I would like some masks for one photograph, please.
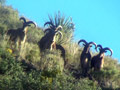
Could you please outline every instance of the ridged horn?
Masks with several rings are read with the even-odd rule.
[[[59,31],[54,34],[60,34],[61,38],[60,39],[64,38],[63,37],[63,36],[62,32]]]
[[[79,46],[79,43],[84,42],[86,44],[88,43],[83,39],[81,39],[78,43]]]
[[[94,42],[90,42],[88,43],[90,46],[92,43],[95,47],[96,52],[97,50],[97,44]]]
[[[105,48],[104,49],[105,53],[107,49],[108,50],[112,53],[110,55],[111,57],[113,53],[112,49],[111,49],[107,47]]]
[[[23,17],[22,17],[18,20],[23,20],[24,22],[25,23],[26,23],[26,19]]]
[[[94,42],[89,42],[89,46],[91,44],[95,45],[95,48],[97,48],[97,44]]]
[[[56,42],[56,35],[59,34],[61,35],[61,39],[63,37],[62,33],[59,31],[57,32],[56,32],[53,38],[53,41]]]
[[[62,30],[62,26],[60,24],[56,29],[55,31]]]
[[[44,28],[47,24],[52,25],[52,27],[55,27],[52,22],[47,22],[44,24]]]
[[[28,25],[33,24],[36,28],[37,26],[37,24],[36,23],[32,21],[28,21],[27,23],[26,21],[26,25],[30,26]]]
[[[103,49],[102,45],[99,44],[98,46],[97,44],[96,51],[99,46],[99,50],[102,50]]]

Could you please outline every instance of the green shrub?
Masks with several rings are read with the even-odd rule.
[[[0,89],[5,90],[7,89],[12,90],[16,90],[20,89],[18,90],[22,89],[22,82],[21,84],[22,78],[23,78],[25,73],[23,72],[23,68],[22,68],[20,63],[16,61],[12,55],[8,52],[5,50],[0,48]]]
[[[22,72],[22,66],[21,68],[20,63],[18,63],[12,55],[8,52],[6,50],[0,49],[0,69],[1,73],[8,74],[13,74],[15,72]]]
[[[82,79],[84,78],[79,79],[79,80],[74,78],[70,75],[69,74],[65,75],[67,74],[61,74],[63,75],[59,75],[55,78],[54,78],[52,86],[52,90],[58,89],[59,90],[96,90],[98,87],[98,90],[101,90],[100,87],[97,86],[97,84],[90,80],[86,78]]]
[[[55,69],[61,72],[63,71],[64,67],[64,61],[62,57],[60,56],[60,52],[56,50],[51,51],[49,50],[44,51],[46,52],[41,53],[41,58],[39,62],[37,62],[38,65],[40,70],[46,70],[44,71],[49,70],[47,71],[51,70],[50,71]]]
[[[73,40],[74,25],[71,19],[72,18],[65,18],[63,14],[62,16],[60,13],[57,14],[53,17],[49,17],[49,21],[52,21],[56,26],[61,25],[62,25],[63,29],[61,32],[63,33],[64,40],[59,41],[61,42],[55,42],[58,44],[62,44],[66,52],[66,58],[65,58],[69,67],[68,70],[70,71],[67,71],[66,67],[64,70],[64,61],[59,50],[52,50],[54,51],[47,50],[43,51],[45,52],[40,52],[37,42],[39,41],[44,34],[42,30],[43,29],[38,27],[36,28],[32,28],[34,27],[29,28],[27,35],[27,40],[24,47],[23,47],[20,52],[19,50],[15,48],[15,52],[14,53],[9,50],[12,50],[8,47],[10,47],[5,38],[6,38],[5,34],[8,29],[21,27],[22,23],[19,20],[18,12],[11,7],[7,6],[0,6],[0,58],[0,90],[101,90],[101,88],[104,90],[111,90],[116,89],[114,90],[119,90],[120,86],[120,65],[117,60],[114,59],[110,57],[105,57],[105,62],[103,70],[89,73],[92,75],[92,76],[94,80],[89,80],[88,78],[84,78],[76,79],[70,74],[72,73],[70,69],[70,68],[75,69],[74,72],[80,72],[81,70],[80,65],[79,67],[80,61],[80,57],[82,50]],[[26,72],[25,67],[25,65],[20,63],[23,59],[29,66],[29,63],[37,69]]]

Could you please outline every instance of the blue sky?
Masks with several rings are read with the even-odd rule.
[[[67,17],[69,16],[73,18],[73,22],[75,23],[75,31],[74,35],[75,41],[77,41],[81,39],[84,39],[89,42],[92,41],[97,42],[95,43],[103,45],[103,47],[110,47],[113,51],[113,58],[119,59],[120,62],[120,54],[119,56],[120,47],[119,49],[120,43],[120,0],[7,0],[7,5],[12,5],[13,8],[19,11],[20,15],[22,15],[27,17],[30,19],[35,21],[41,27],[43,27],[44,21],[45,23],[48,19],[48,14],[53,15],[57,12],[59,11],[65,15]]]

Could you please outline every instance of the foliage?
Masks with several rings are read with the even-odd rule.
[[[27,35],[27,41],[30,43],[34,43],[35,44],[36,43],[37,44],[39,40],[43,37],[44,34],[42,29],[38,27],[39,28],[29,28]]]
[[[108,63],[106,64],[105,64],[103,69],[100,71],[92,71],[91,74],[94,78],[96,80],[97,80],[101,87],[105,89],[105,88],[112,89],[118,88],[120,84],[118,80],[120,80],[119,76],[120,74],[119,68],[120,68],[118,65],[120,64],[117,64],[115,60],[108,57],[105,58],[105,63]],[[116,83],[117,82],[119,83]]]
[[[7,51],[0,48],[0,75],[1,73],[0,78],[0,89],[5,89],[3,90],[7,89],[11,90],[15,89],[14,90],[22,88],[21,87],[21,83],[20,83],[25,73],[23,72],[23,68],[22,68],[20,63],[16,61],[12,55],[8,52]]]
[[[53,89],[64,90],[96,90],[98,88],[98,90],[102,90],[98,87],[97,86],[97,84],[92,81],[90,81],[90,80],[86,78],[82,79],[82,78],[78,80],[73,78],[70,74],[65,75],[65,74],[61,75],[58,75],[57,78],[56,77],[53,81],[53,88],[51,89],[55,90]]]
[[[58,44],[65,43],[63,44],[70,42],[72,38],[74,29],[74,25],[71,18],[69,17],[70,18],[66,18],[63,14],[62,16],[60,12],[59,11],[57,15],[56,13],[54,17],[50,16],[49,17],[49,22],[53,24],[51,25],[55,25],[53,26],[58,27],[60,24],[62,27],[62,31],[61,29],[63,36],[64,40],[63,38],[62,40],[57,42]],[[56,29],[53,29],[54,27],[50,25],[49,27],[53,28],[51,29],[54,30]]]
[[[83,79],[78,80],[78,81],[71,76],[72,75],[67,75],[59,72],[56,68],[48,69],[50,70],[46,69],[41,71],[32,71],[29,73],[28,74],[23,71],[24,69],[24,68],[19,62],[15,61],[15,59],[7,52],[1,49],[0,54],[1,59],[0,64],[1,73],[0,78],[0,88],[5,90],[6,89],[13,90],[22,89],[26,90],[30,89],[38,90],[42,89],[43,90],[50,90],[55,89],[64,90],[68,89],[67,90],[83,88],[86,88],[86,90],[92,90],[96,88],[97,88],[94,84],[94,82],[90,81],[87,79],[81,80]],[[84,85],[81,85],[82,84]]]
[[[27,42],[25,43],[25,47],[21,49],[21,51],[15,49],[15,52],[12,51],[8,43],[7,44],[6,36],[5,34],[8,29],[21,27],[22,23],[19,20],[18,12],[15,10],[10,6],[5,6],[0,5],[0,57],[0,90],[103,90],[119,90],[120,86],[120,65],[117,60],[114,59],[110,57],[105,57],[105,62],[103,70],[99,71],[95,71],[97,72],[91,70],[90,73],[92,79],[91,81],[88,77],[84,78],[82,76],[80,73],[78,74],[80,78],[76,78],[73,72],[77,73],[81,71],[81,69],[79,65],[81,52],[82,50],[80,46],[78,46],[76,42],[72,41],[72,38],[74,30],[74,25],[70,19],[71,18],[67,18],[59,13],[57,14],[53,17],[49,16],[49,18],[50,22],[51,22],[57,26],[59,25],[63,26],[63,39],[65,39],[58,43],[61,44],[62,42],[62,46],[65,48],[66,54],[65,60],[67,61],[67,66],[69,67],[64,67],[64,61],[59,50],[52,50],[54,51],[47,50],[43,51],[45,52],[40,52],[37,42],[44,36],[44,33],[40,27],[34,28],[30,27],[28,31]],[[26,70],[27,67],[30,70]],[[25,63],[23,62],[21,61],[25,61]],[[32,68],[30,67],[34,67],[34,69]]]
[[[2,35],[9,29],[14,28],[22,26],[21,25],[19,22],[19,18],[18,13],[15,9],[14,11],[13,8],[9,6],[1,6],[0,4],[0,18],[1,16],[0,21],[0,34]]]
[[[6,0],[0,0],[0,4],[3,5],[5,4]]]

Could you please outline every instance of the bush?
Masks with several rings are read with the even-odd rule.
[[[22,82],[21,84],[22,78],[23,78],[25,73],[23,72],[23,68],[22,68],[20,63],[16,61],[12,55],[8,52],[7,51],[0,48],[0,89],[5,90],[7,89],[11,90],[15,90],[23,88],[22,87]]]
[[[54,78],[52,86],[52,90],[58,89],[59,90],[96,90],[98,87],[98,90],[101,90],[100,87],[97,86],[97,84],[90,80],[86,78],[82,79],[82,78],[78,80],[78,79],[73,78],[72,76],[67,74],[68,75],[65,74],[61,74],[63,75],[59,75],[55,78]]]
[[[12,55],[8,52],[7,51],[7,50],[0,49],[0,69],[1,73],[6,74],[11,74],[12,73],[13,74],[16,70],[16,72],[20,72],[21,71],[22,73],[22,67],[21,69],[20,63],[17,62]]]

